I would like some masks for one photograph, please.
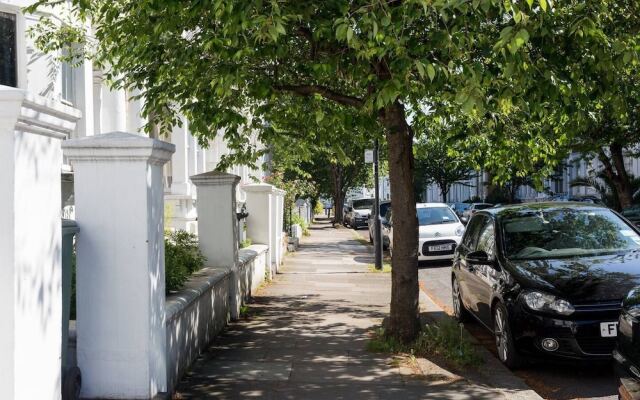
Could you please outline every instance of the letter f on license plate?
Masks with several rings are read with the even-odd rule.
[[[601,336],[604,337],[613,337],[617,336],[617,330],[618,322],[604,322],[600,323]]]

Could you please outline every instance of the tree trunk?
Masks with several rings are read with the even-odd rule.
[[[450,185],[446,184],[447,183],[443,183],[439,185],[440,187],[441,194],[443,203],[447,203],[447,199],[450,188]]]
[[[625,165],[622,145],[613,142],[610,146],[611,157],[617,173],[616,172],[617,177],[616,186],[621,209],[627,208],[631,206],[633,201],[633,196],[631,184],[629,176],[626,170],[626,166]]]
[[[343,211],[344,197],[342,185],[343,176],[342,175],[342,169],[339,165],[331,164],[331,170],[333,185],[333,190],[334,212],[334,223],[339,224],[343,222]]]
[[[419,330],[418,307],[418,272],[417,265],[418,229],[413,183],[413,133],[405,118],[404,106],[397,102],[385,108],[381,116],[381,120],[386,130],[386,136],[388,144],[388,158],[390,182],[391,186],[393,215],[393,240],[391,305],[389,322],[387,328],[387,333],[405,343],[411,342],[416,336]]]
[[[611,154],[610,158],[603,150],[600,150],[599,155],[599,159],[603,165],[603,171],[613,186],[611,189],[615,191],[615,197],[617,201],[616,208],[619,211],[632,205],[632,199],[633,195],[629,177],[624,164],[624,159],[621,145],[613,144],[609,146],[609,148]]]

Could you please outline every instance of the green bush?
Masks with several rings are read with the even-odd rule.
[[[322,202],[318,200],[315,203],[314,210],[314,214],[317,215],[322,214],[324,211],[324,206]]]
[[[292,225],[297,224],[301,226],[303,233],[303,235],[307,236],[310,234],[309,230],[309,226],[307,222],[301,216],[297,214],[293,214],[292,217]]]
[[[252,240],[249,238],[248,238],[240,242],[239,246],[240,248],[244,248],[248,247],[252,245]]]
[[[165,284],[167,292],[180,289],[191,274],[200,269],[204,265],[205,259],[198,247],[197,235],[181,230],[173,232],[168,232],[165,236]]]

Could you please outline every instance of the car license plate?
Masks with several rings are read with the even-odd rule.
[[[617,336],[617,330],[618,322],[604,322],[600,323],[601,336],[604,337],[613,337]]]
[[[428,250],[431,252],[447,251],[452,250],[453,246],[452,244],[444,244],[442,245],[428,246]]]

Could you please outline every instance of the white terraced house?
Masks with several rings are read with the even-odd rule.
[[[264,182],[265,171],[238,165],[225,172],[214,171],[222,157],[230,151],[221,135],[202,148],[190,133],[187,119],[165,138],[148,138],[143,131],[142,102],[131,99],[136,93],[110,89],[103,78],[103,72],[86,59],[78,67],[59,61],[55,55],[40,53],[26,33],[42,15],[25,15],[22,10],[33,0],[0,0],[0,186],[0,316],[0,384],[3,400],[61,400],[61,393],[78,393],[83,398],[152,399],[168,395],[197,356],[231,319],[238,319],[241,308],[262,283],[277,273],[286,249],[286,236],[283,232],[284,191]],[[198,245],[207,262],[177,291],[167,293],[165,285],[165,229],[182,229],[198,234]],[[76,265],[76,325],[69,329],[72,265]],[[240,249],[245,234],[254,244]],[[254,134],[251,145],[261,148]],[[239,214],[245,204],[247,213]]]
[[[129,99],[134,94],[121,90],[111,91],[104,80],[102,72],[86,59],[78,68],[56,60],[55,55],[40,53],[34,46],[27,33],[29,28],[38,22],[40,15],[24,15],[21,10],[32,2],[28,0],[0,0],[0,85],[24,89],[30,94],[52,100],[79,110],[82,114],[70,136],[75,138],[117,131],[143,134],[142,128],[146,121],[141,116],[141,102]],[[165,195],[167,227],[196,233],[195,189],[188,177],[214,169],[221,157],[230,152],[221,136],[210,141],[208,148],[202,148],[189,132],[189,122],[185,120],[181,127],[175,127],[168,138],[162,138],[176,145],[176,150],[171,160],[165,167]],[[241,180],[238,186],[237,197],[239,203],[244,203],[246,197],[242,185],[264,181],[265,173],[262,169],[253,169],[246,166],[235,166],[227,172],[240,176]],[[73,214],[72,178],[73,174],[72,167],[65,162],[61,167],[63,178],[63,204],[66,216],[70,218]],[[260,143],[253,137],[252,144],[260,148]]]

